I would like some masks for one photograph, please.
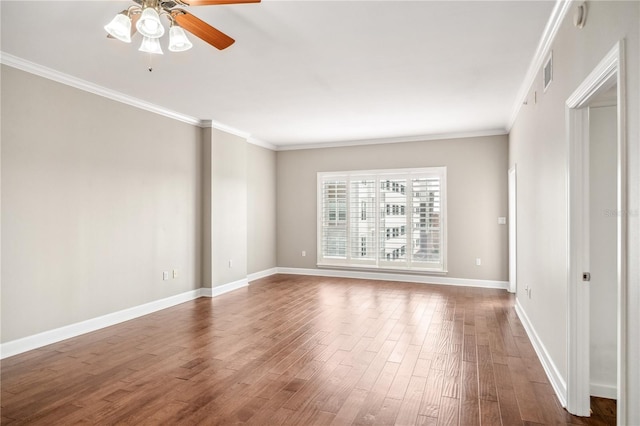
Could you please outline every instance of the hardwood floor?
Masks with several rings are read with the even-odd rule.
[[[382,424],[415,425],[454,425],[615,424],[615,408],[600,400],[590,419],[571,416],[560,406],[513,307],[514,297],[501,290],[286,275],[276,275],[253,282],[251,286],[212,299],[202,298],[134,320],[3,360],[1,366],[2,424],[128,424],[367,425]]]

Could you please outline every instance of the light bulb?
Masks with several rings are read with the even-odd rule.
[[[169,33],[170,39],[169,50],[175,52],[179,52],[188,50],[192,48],[192,44],[187,37],[185,32],[179,25],[174,25],[170,27]]]
[[[147,52],[153,54],[163,54],[160,43],[158,38],[144,37],[140,47],[139,51]]]
[[[145,37],[154,38],[160,38],[164,34],[165,30],[160,21],[159,15],[155,9],[151,7],[146,7],[143,11],[136,25],[136,29]]]
[[[110,23],[104,26],[104,29],[112,36],[117,39],[127,43],[131,43],[131,20],[127,15],[123,13],[118,13],[113,19]]]

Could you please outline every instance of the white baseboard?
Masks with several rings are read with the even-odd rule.
[[[530,340],[548,378],[562,406],[566,408],[567,400],[567,387],[566,383],[535,330],[518,299],[516,299],[515,310]]]
[[[615,384],[613,385],[593,383],[590,383],[590,395],[603,398],[613,399],[617,399],[617,387]]]
[[[291,268],[277,267],[278,273],[286,274],[350,278],[380,280],[406,282],[430,284],[436,284],[473,287],[504,289],[508,289],[509,283],[505,281],[479,280],[456,278],[428,275],[424,275],[393,273],[364,271],[350,270],[315,269]]]
[[[369,279],[452,285],[506,289],[509,282],[461,279],[433,276],[425,276],[385,273],[341,270],[319,269],[284,268],[272,268],[251,274],[246,278],[212,288],[202,288],[108,314],[98,317],[1,344],[0,345],[0,359],[15,355],[110,326],[145,315],[201,297],[215,297],[248,286],[251,281],[278,273],[287,274]]]
[[[215,297],[236,290],[240,288],[247,287],[249,284],[247,278],[245,278],[233,282],[211,288],[206,290],[211,290],[211,297]]]
[[[267,277],[278,273],[278,268],[274,267],[269,269],[250,274],[246,277],[249,282],[259,279]]]
[[[0,359],[2,359],[51,344],[110,326],[142,316],[201,297],[202,295],[201,289],[197,289],[144,304],[65,326],[33,335],[0,344]]]

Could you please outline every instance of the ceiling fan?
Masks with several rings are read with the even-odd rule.
[[[175,52],[189,50],[193,44],[187,39],[184,29],[220,50],[229,47],[235,40],[183,9],[182,7],[231,4],[258,3],[262,0],[133,0],[135,4],[117,14],[110,23],[105,26],[109,38],[114,38],[130,44],[131,38],[137,31],[144,37],[139,50],[145,52],[159,54],[163,54],[159,41],[166,31],[159,18],[164,17],[168,19],[170,27],[169,32],[170,39],[169,50]]]

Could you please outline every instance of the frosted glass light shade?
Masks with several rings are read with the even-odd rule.
[[[178,52],[185,51],[191,49],[193,45],[188,39],[185,32],[181,27],[177,25],[173,25],[170,29],[169,34],[170,37],[169,50],[174,52]]]
[[[129,17],[124,14],[118,13],[113,19],[110,23],[104,26],[104,28],[110,35],[119,40],[127,43],[131,43],[131,21]]]
[[[136,24],[136,28],[139,33],[145,37],[152,38],[160,38],[164,34],[165,30],[160,21],[160,17],[155,9],[150,7],[146,7],[143,11],[139,19]]]
[[[153,54],[163,54],[160,43],[158,38],[154,38],[144,37],[140,47],[139,51],[147,52]]]

